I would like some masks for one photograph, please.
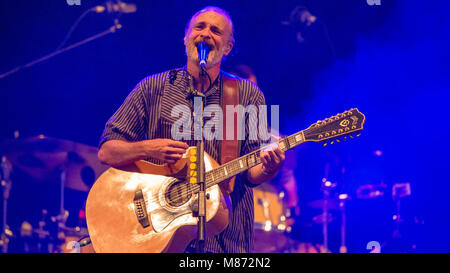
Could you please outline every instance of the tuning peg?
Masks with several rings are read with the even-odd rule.
[[[347,136],[344,136],[343,139],[345,142],[347,140]]]
[[[359,133],[355,136],[357,137],[361,136],[361,133]]]
[[[337,143],[340,143],[340,139],[338,137],[336,140]]]
[[[352,140],[354,137],[351,133],[349,136]]]
[[[333,139],[330,143],[331,145],[334,144],[334,140]]]
[[[327,146],[327,144],[329,143],[325,142],[323,143],[323,147]]]

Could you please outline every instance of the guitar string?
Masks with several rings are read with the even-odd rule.
[[[174,194],[173,199],[171,197],[171,201],[176,202],[181,200],[187,196],[189,196],[194,193],[197,193],[199,189],[199,185],[195,184],[194,185],[194,186],[185,193]],[[240,173],[242,171],[240,171],[237,173],[232,172],[232,174],[226,175],[225,178],[221,177],[220,182],[210,181],[205,181],[206,183],[205,188],[208,188]],[[238,158],[228,162],[220,167],[209,171],[205,174],[205,180],[207,180],[206,175],[212,172],[221,168],[226,168],[227,165],[232,167],[232,164],[237,162],[241,158]],[[246,155],[246,157],[254,156],[256,154],[267,148],[270,145],[267,145],[252,152]],[[299,133],[289,136],[288,136],[277,142],[280,143],[286,140],[287,139],[290,144],[293,139]],[[247,165],[246,169],[250,168],[257,165],[261,163],[262,162],[257,162],[259,161],[259,157],[256,158],[257,163],[249,168]],[[167,198],[172,195],[170,194],[168,190],[165,194],[166,199]],[[176,189],[171,190],[176,192]]]
[[[287,147],[293,148],[291,143],[297,144],[294,147],[306,141],[306,136],[317,128],[317,126],[312,127],[308,128],[292,135],[286,137],[278,141],[278,145],[282,142],[288,143]],[[192,187],[196,189],[191,190],[187,190],[186,194],[180,193],[182,194],[175,194],[173,201],[178,201],[186,196],[190,196],[191,194],[195,193],[199,190],[199,186],[196,184]],[[237,158],[225,164],[220,167],[207,172],[205,175],[205,180],[207,179],[206,176],[208,173],[212,173],[215,170],[222,168],[226,168],[227,165],[232,166],[232,163],[235,163],[240,158]],[[267,145],[252,152],[246,155],[246,157],[250,157],[250,156],[260,152],[264,149],[271,145]],[[216,184],[221,183],[219,182],[210,181],[209,186],[207,181],[205,181],[205,187],[206,189]],[[238,173],[224,176],[225,178],[221,177],[221,182],[229,178],[234,176],[241,172],[240,170]],[[295,138],[295,137],[301,134],[302,132],[304,136],[299,144]],[[352,132],[346,132],[348,133],[338,135],[331,138],[325,139],[323,140],[327,140],[346,135]],[[324,120],[330,120],[336,117],[340,119],[343,118],[338,116],[334,116]],[[168,190],[165,194],[166,199],[170,196],[169,191]],[[320,127],[322,121],[319,121],[315,124]],[[261,163],[259,162],[252,166],[252,167]],[[260,160],[257,156],[256,161]],[[252,168],[247,166],[246,170],[247,169]],[[335,122],[339,120],[334,120]]]
[[[194,183],[192,187],[187,186],[185,187],[189,189],[184,192],[181,189],[181,193],[174,193],[174,191],[180,192],[178,189],[172,189],[165,192],[164,195],[167,199],[169,199],[173,202],[178,202],[194,193],[197,193],[199,189],[199,185]],[[222,168],[222,169],[227,167],[227,165],[232,167],[232,164],[237,162],[241,157],[229,162],[223,165],[218,168],[213,169],[205,173],[205,187],[206,189],[212,186],[230,178],[238,174],[244,170],[234,173],[235,169],[232,168],[232,172],[224,177],[219,176],[221,181],[219,182],[215,182],[216,179],[211,180],[206,177],[207,175],[212,173],[217,170]],[[305,136],[316,127],[312,127],[314,128],[309,128],[292,135],[286,137],[277,142],[278,144],[286,140],[290,148],[292,143],[297,144],[296,146],[306,141],[302,139],[303,141],[299,143],[295,138],[298,135],[303,132]],[[246,157],[254,156],[256,154],[267,148],[270,145],[267,145],[252,152],[246,155]],[[159,199],[159,193],[156,193],[150,196],[153,198],[149,198],[145,201],[152,202]],[[246,165],[245,170],[262,163],[257,161],[259,161],[259,157],[256,158],[257,163],[250,167]]]
[[[305,136],[312,131],[315,127],[312,128],[309,128],[292,135],[284,138],[279,141],[278,140],[278,144],[284,141],[288,142],[290,148],[292,143],[297,144],[294,147],[306,141],[304,138],[301,143],[297,143],[298,141],[294,138],[298,135],[303,132]],[[198,184],[194,184],[193,189],[186,190],[186,193],[176,194],[173,197],[172,201],[176,202],[185,197],[198,192],[199,188]],[[230,175],[226,175],[225,178],[221,177],[220,182],[209,181],[209,185],[207,180],[206,183],[205,188],[208,188],[240,173],[241,171],[237,172],[239,173],[234,173]],[[240,158],[237,158],[225,164],[218,168],[208,171],[205,175],[221,168],[226,168],[227,165],[232,166],[231,164],[236,162]],[[250,157],[250,156],[260,152],[264,149],[270,145],[267,145],[252,152],[246,155],[246,157]],[[166,199],[170,196],[169,191],[168,190],[165,194]],[[261,163],[259,162],[254,165],[245,169],[248,169]],[[347,133],[336,137],[347,135]],[[255,158],[258,162],[259,157]],[[206,180],[206,175],[204,179]]]
[[[200,187],[198,184],[193,184],[192,188],[187,186],[188,190],[183,193],[173,193],[176,191],[178,192],[178,189],[171,189],[165,192],[164,195],[166,199],[170,199],[173,203],[174,202],[180,201],[187,196],[189,196],[194,193],[197,193]],[[216,179],[211,180],[206,177],[209,173],[210,176],[212,172],[217,172],[217,170],[228,165],[230,166],[233,162],[236,162],[240,158],[230,161],[218,168],[213,169],[205,173],[205,189],[215,185],[237,174],[237,173],[232,175],[228,175],[224,177],[219,176],[221,181],[219,182],[215,182]],[[159,192],[158,192],[151,195],[151,198],[148,198],[144,201],[149,202],[153,202],[159,199]],[[255,154],[259,152],[267,146],[265,146],[246,155],[248,157]],[[185,183],[181,185],[186,185]],[[256,165],[261,163],[257,163]]]

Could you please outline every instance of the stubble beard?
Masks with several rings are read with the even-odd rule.
[[[211,49],[208,56],[206,66],[207,70],[208,69],[215,66],[220,63],[223,57],[225,52],[225,48],[218,49],[213,46],[207,42]],[[198,56],[197,45],[202,41],[196,42],[192,40],[189,40],[186,46],[186,55],[187,55],[189,59],[194,60],[197,65],[200,61]]]

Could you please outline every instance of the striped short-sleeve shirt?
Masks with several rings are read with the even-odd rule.
[[[120,107],[107,122],[100,141],[100,146],[105,142],[111,140],[122,140],[133,142],[150,139],[161,138],[173,139],[171,131],[172,125],[180,118],[176,116],[171,115],[174,106],[187,106],[192,112],[194,103],[190,96],[193,90],[193,78],[184,67],[149,76],[142,80],[131,92]],[[229,215],[229,223],[226,229],[218,235],[206,238],[204,248],[205,252],[221,253],[247,253],[252,251],[253,245],[254,206],[252,185],[246,178],[245,173],[237,176],[234,190],[231,195],[232,209]],[[252,105],[258,107],[265,104],[264,96],[255,84],[247,80],[238,78],[239,98],[240,104],[245,107]],[[240,141],[240,154],[244,155],[261,147],[266,142],[258,138],[248,138],[249,125],[268,121],[264,113],[264,119],[256,120],[250,115],[246,115],[245,120],[246,131],[244,140]],[[212,105],[220,105],[222,90],[222,71],[217,79],[205,94],[205,108]],[[218,162],[220,161],[221,140],[209,137],[205,129],[205,151]],[[196,140],[193,138],[180,140],[191,146],[196,146]],[[195,248],[195,240],[188,246],[188,251]],[[204,125],[212,118],[205,115]],[[161,164],[156,160],[149,158],[150,162]]]

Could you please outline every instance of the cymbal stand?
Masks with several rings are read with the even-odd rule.
[[[328,210],[328,205],[330,197],[331,190],[335,188],[337,183],[333,183],[329,181],[325,178],[323,178],[322,181],[321,190],[323,191],[323,195],[322,218],[322,224],[323,244],[325,253],[328,253],[328,221],[329,217]]]
[[[32,233],[37,234],[37,250],[41,253],[49,253],[53,252],[53,244],[51,243],[52,239],[50,233],[48,229],[47,221],[47,217],[48,211],[45,209],[43,209],[41,219],[38,223],[39,227],[39,229],[32,229]]]
[[[65,183],[66,179],[67,169],[66,164],[64,164],[61,170],[60,179],[60,208],[59,213],[56,217],[52,217],[52,221],[56,223],[57,225],[57,238],[60,242],[65,240],[65,228],[66,228],[65,224],[69,215],[69,211],[65,210],[64,203],[65,198],[64,197]]]
[[[341,245],[339,251],[341,253],[347,253],[346,240],[346,218],[345,203],[349,198],[347,194],[340,194],[339,197],[339,207],[341,214]]]
[[[395,203],[395,213],[393,217],[395,224],[393,233],[392,238],[397,241],[405,247],[404,240],[401,227],[404,220],[401,214],[401,201],[406,197],[411,195],[411,186],[409,182],[403,183],[395,183],[392,187],[392,198]],[[408,249],[409,251],[409,246]]]
[[[3,213],[1,229],[0,246],[3,253],[7,253],[8,251],[9,238],[12,237],[12,233],[9,229],[7,222],[7,206],[9,197],[10,189],[11,191],[12,182],[10,178],[11,164],[7,159],[5,155],[1,159],[1,177],[2,177],[1,181],[3,205]]]

